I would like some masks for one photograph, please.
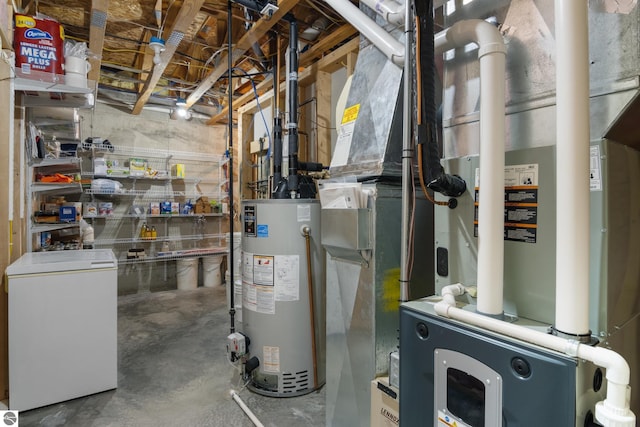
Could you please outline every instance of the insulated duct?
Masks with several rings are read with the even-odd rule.
[[[478,289],[477,308],[480,313],[495,316],[503,316],[504,214],[504,188],[505,116],[505,59],[506,49],[501,35],[496,27],[483,20],[474,19],[458,22],[449,28],[437,34],[435,38],[435,51],[442,53],[447,50],[473,43],[479,45],[478,54],[480,69],[480,196],[478,211],[478,262],[477,285]]]
[[[466,182],[459,177],[446,174],[440,162],[440,155],[438,145],[437,125],[438,121],[436,109],[436,95],[435,85],[436,75],[434,45],[434,25],[432,1],[426,2],[417,2],[415,6],[419,25],[416,45],[419,46],[418,59],[418,95],[421,106],[418,110],[418,120],[417,131],[421,162],[420,169],[422,175],[427,170],[427,187],[446,196],[453,197],[458,197],[466,191]]]
[[[307,50],[309,46],[308,42],[316,40],[319,35],[324,31],[325,31],[328,25],[328,20],[324,17],[320,17],[314,21],[311,26],[304,30],[299,36],[298,48],[299,54]]]

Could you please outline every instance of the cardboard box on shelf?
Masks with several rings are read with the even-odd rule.
[[[86,202],[84,205],[84,217],[90,218],[91,217],[96,217],[98,214],[98,204],[95,202]]]
[[[171,168],[171,174],[173,178],[182,179],[186,178],[185,177],[185,165],[183,164],[173,164]]]
[[[60,206],[59,211],[59,221],[62,223],[73,223],[77,222],[76,217],[76,207],[74,206]]]
[[[155,215],[159,215],[160,213],[160,203],[158,202],[151,202],[150,205],[150,211],[149,209],[150,214]]]
[[[93,160],[94,170],[94,176],[108,176],[125,177],[130,175],[130,171],[129,168],[124,166],[119,160],[115,159],[109,159],[102,157],[98,157]]]
[[[75,208],[76,214],[76,222],[79,222],[81,219],[81,217],[83,210],[82,211],[83,206],[82,202],[66,202],[61,206],[72,206]]]
[[[108,216],[113,214],[113,203],[111,202],[100,202],[98,206],[99,206],[98,213],[102,216]]]
[[[144,177],[147,166],[147,160],[139,158],[129,158],[129,165],[130,175],[134,177]]]
[[[160,203],[160,213],[163,214],[171,214],[171,202],[167,201],[165,201]]]
[[[213,211],[212,210],[208,197],[204,196],[200,196],[196,201],[196,203],[194,209],[194,213],[197,214],[203,214],[210,213]]]

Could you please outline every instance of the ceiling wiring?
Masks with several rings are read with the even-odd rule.
[[[180,16],[181,9],[188,6],[188,2],[173,0],[140,0],[132,3],[121,0],[113,0],[109,3],[102,35],[102,49],[98,52],[92,52],[92,56],[99,58],[104,71],[102,81],[98,78],[99,84],[132,86],[149,81],[150,70],[141,70],[140,56],[152,55],[144,35],[153,34],[165,38],[163,33],[169,30],[176,17]],[[216,104],[225,104],[222,100],[230,85],[226,76],[217,79],[213,85],[203,82],[221,66],[220,62],[230,50],[227,44],[229,17],[232,22],[247,21],[239,4],[232,4],[232,15],[227,18],[226,0],[206,0],[193,15],[193,21],[179,28],[184,36],[162,73],[160,85],[165,85],[162,90],[191,92],[200,88],[199,93],[204,92],[204,97],[215,100]],[[42,0],[37,3],[39,11],[57,21],[64,27],[66,39],[89,44],[92,7],[91,1],[75,2],[65,2],[53,0]],[[270,62],[286,44],[269,45],[269,40],[280,34],[283,41],[288,39],[288,24],[281,20],[270,23],[270,29],[265,31],[255,27],[249,30],[258,32],[255,42],[262,48],[255,51],[249,48],[234,57],[233,66],[250,75],[260,63],[270,69]],[[289,13],[299,18],[299,31],[303,32],[319,18],[329,21],[328,28],[333,28],[346,22],[327,5],[316,0],[296,1]],[[249,20],[255,24],[265,20],[253,15]],[[244,32],[233,32],[234,40],[245,36]],[[337,40],[335,46],[326,49],[327,53],[344,41]],[[255,77],[254,85],[260,81],[260,77]],[[252,90],[247,85],[242,89]]]

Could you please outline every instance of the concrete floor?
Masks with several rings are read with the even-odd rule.
[[[119,372],[117,389],[20,413],[19,426],[119,426],[254,426],[240,408],[229,396],[229,389],[242,390],[239,376],[227,360],[225,350],[225,338],[229,331],[229,320],[224,287],[180,291],[169,291],[121,296],[118,303],[118,336]],[[325,389],[301,397],[287,398],[271,398],[257,395],[244,388],[239,395],[265,426],[325,426]]]

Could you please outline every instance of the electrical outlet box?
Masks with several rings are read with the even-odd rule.
[[[394,387],[399,389],[399,382],[400,364],[399,351],[395,351],[390,353],[389,360],[389,384]]]

